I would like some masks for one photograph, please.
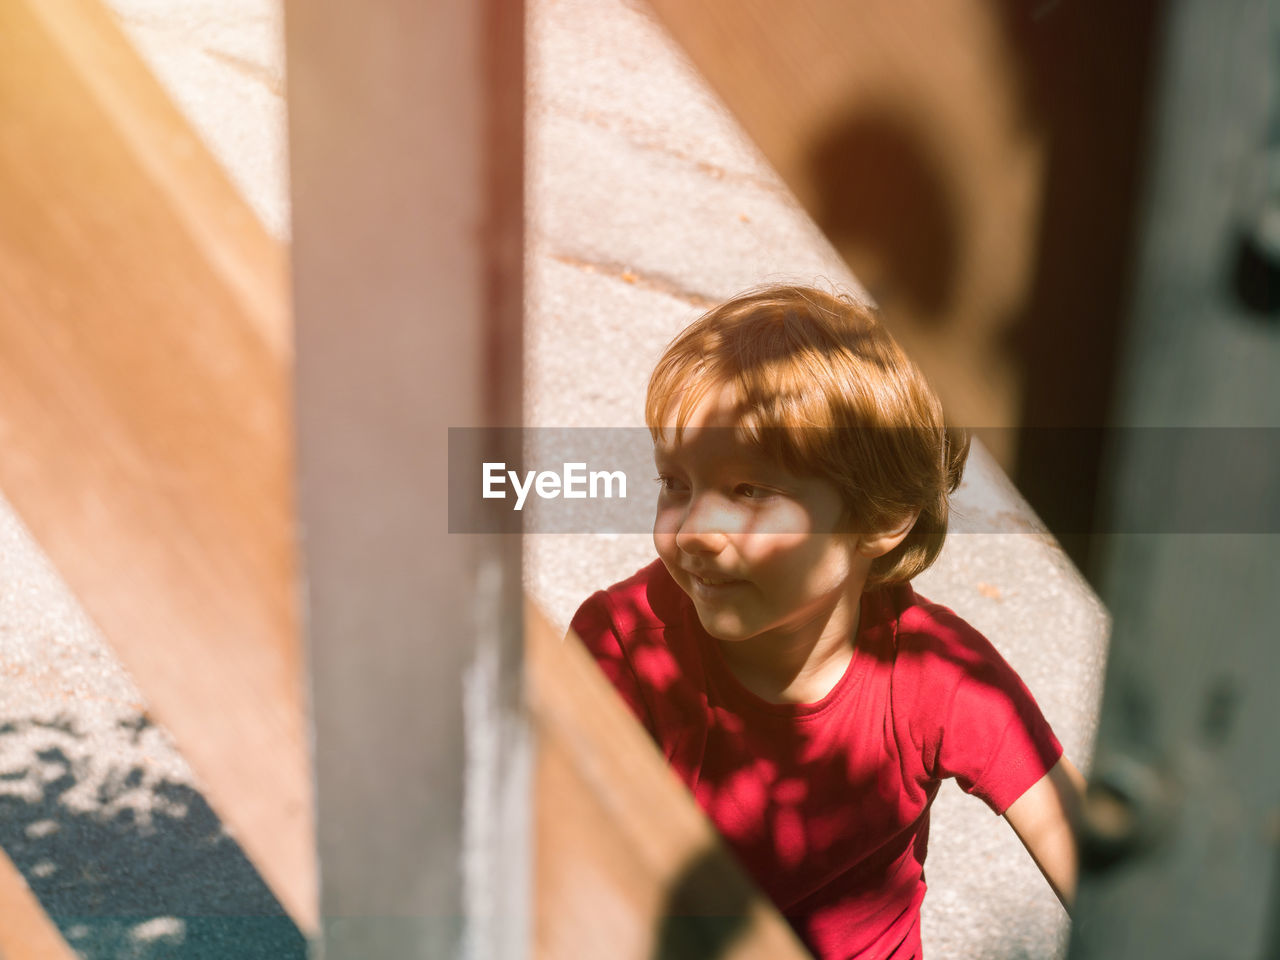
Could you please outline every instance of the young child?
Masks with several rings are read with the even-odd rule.
[[[749,872],[819,958],[918,958],[929,808],[943,778],[952,777],[1009,821],[1065,904],[1074,891],[1075,861],[1068,814],[1081,782],[1026,687],[986,639],[951,611],[914,594],[909,581],[933,563],[945,537],[949,501],[968,453],[968,439],[946,430],[939,403],[921,375],[866,307],[814,289],[786,286],[749,293],[716,307],[675,338],[651,376],[646,404],[660,484],[653,536],[660,560],[584,602],[571,625]]]

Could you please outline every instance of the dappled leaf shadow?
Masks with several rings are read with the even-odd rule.
[[[128,760],[102,770],[101,758],[90,755],[85,735],[65,718],[11,720],[0,725],[0,842],[68,943],[88,960],[149,960],[160,957],[193,960],[305,958],[306,941],[199,792],[188,785],[157,776],[144,763]],[[140,713],[120,721],[121,729],[131,731],[134,745],[151,723]]]

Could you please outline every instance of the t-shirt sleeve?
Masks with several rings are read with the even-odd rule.
[[[656,726],[642,695],[640,682],[611,617],[606,595],[601,591],[591,596],[579,607],[570,624],[570,631],[578,636],[613,687],[620,695],[637,718],[656,739]]]
[[[954,777],[963,790],[981,798],[996,814],[1001,814],[1055,765],[1064,751],[1035,700],[1015,671],[984,636],[946,608],[930,605],[917,611],[926,629],[916,630],[900,641],[899,659],[909,667],[903,685],[912,704],[911,738],[920,750],[925,771],[934,778]]]

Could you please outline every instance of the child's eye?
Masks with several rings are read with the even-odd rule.
[[[745,484],[739,484],[734,491],[740,496],[746,499],[762,499],[768,497],[771,493],[769,489],[753,484]]]
[[[682,492],[684,488],[683,482],[672,476],[664,474],[655,477],[655,481],[659,484],[663,491],[670,493]]]

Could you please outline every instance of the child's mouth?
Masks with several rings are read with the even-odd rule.
[[[690,575],[696,586],[708,591],[715,591],[741,584],[741,583],[746,582],[738,579],[726,578],[705,577],[690,573]]]

